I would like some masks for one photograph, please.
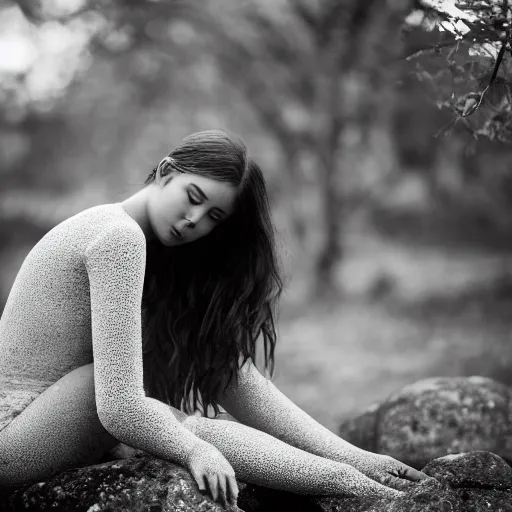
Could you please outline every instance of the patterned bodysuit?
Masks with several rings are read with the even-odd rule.
[[[0,431],[44,390],[73,369],[93,361],[93,348],[92,343],[90,285],[86,264],[87,249],[111,230],[122,229],[131,234],[133,239],[138,239],[142,248],[145,243],[144,235],[138,225],[126,212],[120,203],[97,206],[86,210],[58,224],[37,243],[24,260],[13,285],[0,320]],[[57,352],[60,358],[55,358]]]
[[[215,445],[228,460],[239,478],[266,486],[313,494],[348,494],[375,496],[400,496],[399,492],[380,484],[364,475],[373,465],[372,455],[350,445],[316,422],[286,397],[250,363],[241,369],[239,388],[218,402],[241,423],[191,416],[180,423],[166,404],[145,396],[143,385],[141,326],[141,303],[145,269],[146,241],[142,229],[119,202],[90,208],[58,224],[37,243],[25,259],[15,280],[0,321],[0,457],[15,457],[18,450],[5,436],[11,421],[45,390],[75,368],[94,362],[94,383],[97,413],[105,429],[117,440],[187,467],[191,459],[208,443]]]

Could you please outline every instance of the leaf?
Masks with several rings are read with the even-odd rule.
[[[467,98],[467,99],[464,105],[463,110],[461,114],[464,118],[470,115],[477,109],[478,105],[478,100],[475,98]]]

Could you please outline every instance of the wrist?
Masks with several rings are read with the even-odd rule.
[[[185,467],[189,467],[191,461],[195,454],[204,449],[206,444],[209,444],[198,436],[196,432],[198,424],[202,418],[194,415],[191,415],[181,422],[181,425],[190,433],[185,437],[188,437],[188,441],[184,458]]]
[[[350,460],[359,459],[363,459],[370,453],[347,442],[338,436],[331,444],[329,451],[333,452],[336,458],[340,462],[346,462]]]
[[[331,458],[336,461],[350,465],[354,467],[359,470],[366,467],[370,462],[373,454],[372,453],[354,446],[350,446],[350,448],[344,447],[336,451],[336,456]]]

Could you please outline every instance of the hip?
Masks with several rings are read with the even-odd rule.
[[[19,379],[8,377],[0,376],[0,432],[11,423],[13,419],[26,409],[40,394],[53,384],[53,382],[36,380],[27,378]]]

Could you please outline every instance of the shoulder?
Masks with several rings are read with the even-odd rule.
[[[106,257],[123,257],[129,260],[145,255],[146,249],[146,241],[143,232],[139,227],[127,222],[113,222],[101,227],[88,244],[85,250],[85,256],[86,260],[91,260],[96,255]]]

